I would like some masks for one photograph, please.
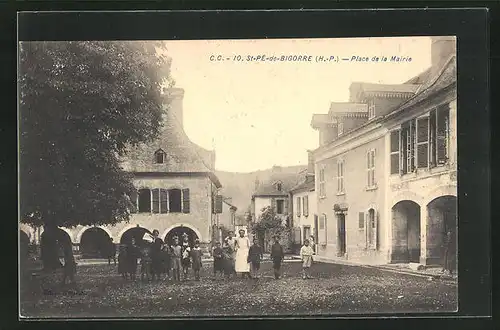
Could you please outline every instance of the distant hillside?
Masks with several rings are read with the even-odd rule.
[[[297,183],[299,183],[301,177],[300,173],[304,171],[308,166],[303,166],[297,166],[279,167],[247,173],[240,173],[220,171],[215,172],[223,186],[221,191],[224,196],[232,198],[231,203],[238,208],[237,213],[240,214],[244,214],[247,210],[251,202],[252,193],[254,192],[256,178],[261,182],[266,182],[270,181],[273,174],[278,172],[282,175],[286,175],[295,176],[297,179]]]

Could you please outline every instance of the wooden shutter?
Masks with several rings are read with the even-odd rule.
[[[152,212],[155,213],[159,213],[160,211],[160,206],[159,199],[160,201],[159,194],[159,189],[153,189],[152,192]]]
[[[284,214],[287,215],[288,215],[289,201],[289,199],[287,198],[285,198],[284,203]]]
[[[300,197],[296,197],[296,203],[297,207],[296,205],[297,210],[296,214],[299,218],[301,215],[301,199]]]
[[[216,197],[215,195],[215,213],[217,214],[221,214],[223,211],[223,199],[221,195],[217,195]]]
[[[183,202],[182,207],[182,212],[185,213],[190,213],[190,193],[189,189],[183,189],[182,192],[183,199],[182,202]]]
[[[309,214],[308,215],[309,209],[309,203],[308,196],[305,196],[303,201],[304,215],[305,216],[307,217]]]
[[[390,137],[390,146],[391,150],[390,151],[391,170],[391,174],[399,174],[400,172],[400,155],[399,157],[400,151],[400,130],[396,130],[398,131],[392,131]]]
[[[378,231],[379,225],[379,211],[375,212],[375,226],[373,229],[373,248],[376,250],[378,250],[379,244],[379,235]]]
[[[168,191],[165,189],[160,189],[160,213],[168,213]]]
[[[448,156],[448,142],[449,120],[449,109],[446,105],[438,109],[437,114],[436,127],[437,125],[437,142],[436,140],[437,146],[437,163],[442,164],[446,163]]]
[[[271,198],[271,209],[274,214],[278,213],[277,212],[276,200],[275,198]]]
[[[359,212],[358,217],[358,228],[360,229],[364,229],[365,217],[365,216],[364,212]]]
[[[417,168],[428,168],[429,140],[429,120],[428,116],[423,118],[417,119],[417,155],[416,153],[417,161]]]

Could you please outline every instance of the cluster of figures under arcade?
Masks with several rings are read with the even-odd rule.
[[[137,244],[133,238],[128,244],[121,246],[118,258],[118,272],[126,279],[136,280],[138,264],[141,280],[164,280],[171,279],[175,281],[188,280],[189,270],[193,270],[195,280],[199,281],[202,267],[202,252],[199,241],[195,241],[194,246],[190,246],[188,236],[174,237],[172,244],[165,244],[162,239],[158,237],[158,231],[154,230],[149,242],[144,241]],[[240,274],[244,278],[259,278],[260,264],[263,258],[263,251],[255,238],[252,245],[242,229],[238,237],[234,237],[232,231],[222,244],[217,241],[212,249],[214,277],[228,278]],[[277,280],[281,275],[281,265],[284,259],[284,251],[282,246],[279,242],[279,237],[275,237],[271,250],[271,258],[273,262],[274,276]],[[303,263],[303,278],[309,278],[309,269],[312,264],[313,249],[307,240],[301,251],[301,255]]]

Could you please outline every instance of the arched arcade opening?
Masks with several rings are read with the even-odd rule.
[[[107,258],[111,251],[111,248],[114,248],[114,245],[110,237],[106,231],[101,228],[97,227],[92,227],[85,230],[82,235],[80,241],[80,252],[83,258]]]
[[[171,245],[174,241],[174,237],[179,237],[180,241],[181,243],[183,235],[187,234],[190,246],[193,246],[196,239],[200,239],[199,238],[195,231],[188,227],[183,226],[179,226],[172,229],[165,235],[164,240],[167,244]]]
[[[427,237],[427,258],[428,264],[440,264],[443,259],[445,240],[448,230],[451,232],[451,241],[449,245],[449,254],[455,257],[452,263],[452,267],[456,268],[456,255],[457,233],[457,198],[454,196],[447,195],[438,197],[428,203],[427,207],[428,217],[428,221],[426,233]]]
[[[421,239],[420,226],[420,207],[416,202],[408,200],[404,200],[395,204],[392,208],[392,249],[391,262],[395,263],[400,262],[420,262]]]
[[[120,239],[120,244],[127,245],[125,244],[129,244],[132,242],[132,238],[134,238],[135,242],[135,244],[139,246],[143,246],[145,243],[143,239],[145,233],[153,234],[152,233],[152,232],[145,228],[137,226],[129,229],[125,231],[122,235]]]

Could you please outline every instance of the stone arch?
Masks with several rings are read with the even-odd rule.
[[[421,257],[420,253],[421,245],[421,205],[414,200],[408,199],[396,202],[391,208],[392,217],[391,224],[392,238],[391,247],[391,262],[419,262]]]
[[[197,228],[190,224],[184,223],[176,223],[172,225],[165,230],[162,235],[161,238],[164,239],[170,231],[178,227],[185,227],[191,229],[197,236],[201,243],[203,240],[203,236],[202,236],[200,231]]]
[[[65,227],[57,227],[67,233],[69,237],[70,238],[72,243],[74,243],[74,237],[73,232],[69,229]]]
[[[137,225],[133,225],[129,224],[130,225],[125,226],[119,233],[116,237],[116,243],[120,243],[123,235],[124,235],[124,233],[131,229],[136,228],[142,228],[148,231],[150,230],[146,228],[136,224]]]
[[[397,204],[402,201],[410,201],[414,202],[420,206],[424,205],[426,205],[422,203],[423,199],[423,197],[422,196],[411,191],[403,191],[405,192],[401,192],[395,196],[392,200],[391,205],[391,207],[393,207]]]
[[[24,225],[25,226],[21,225],[20,225],[19,228],[19,229],[22,233],[26,234],[26,235],[31,242],[32,235],[31,232],[28,228],[25,228],[28,226]]]
[[[434,189],[428,194],[425,197],[423,205],[427,206],[434,200],[440,197],[449,196],[457,197],[457,186],[455,185],[443,185],[445,186],[441,186]]]
[[[78,244],[81,242],[81,238],[84,232],[89,229],[94,227],[99,228],[103,230],[107,233],[109,237],[113,239],[114,242],[115,238],[112,233],[109,229],[103,226],[84,226],[77,234],[75,238],[75,243],[79,243]]]

